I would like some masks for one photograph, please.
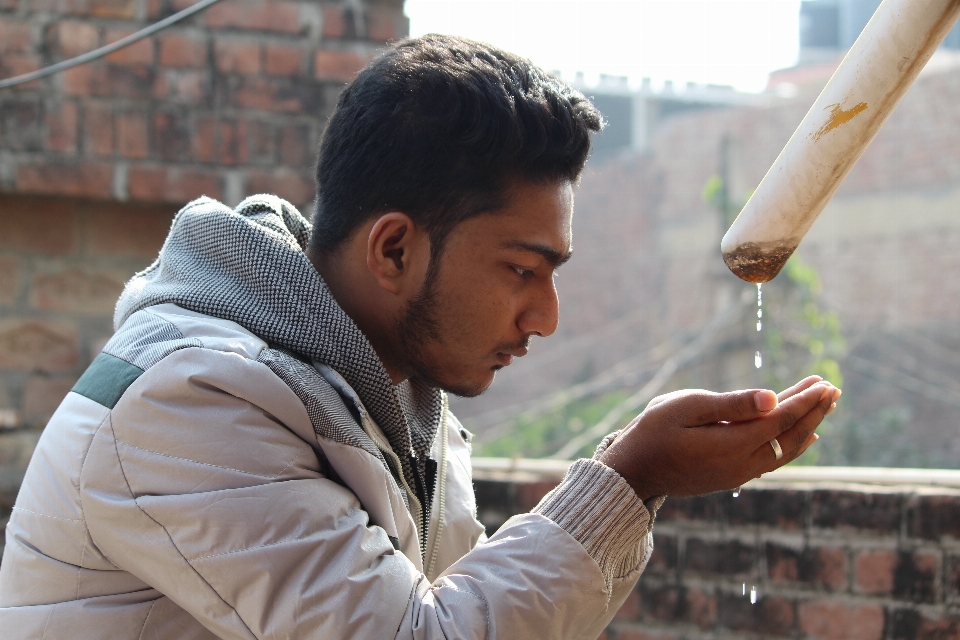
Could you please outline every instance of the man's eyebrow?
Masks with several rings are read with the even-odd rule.
[[[573,255],[573,251],[563,252],[559,251],[548,245],[521,241],[507,241],[499,245],[503,248],[508,249],[516,249],[535,253],[543,257],[552,267],[557,268],[568,261]]]

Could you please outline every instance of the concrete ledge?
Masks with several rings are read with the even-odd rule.
[[[852,484],[893,486],[955,488],[960,490],[960,470],[860,467],[809,466],[787,466],[765,475],[760,479],[752,481],[746,485],[752,488],[774,488],[781,485],[821,485]],[[511,458],[475,457],[472,461],[475,479],[521,482],[561,480],[571,462],[566,460]]]

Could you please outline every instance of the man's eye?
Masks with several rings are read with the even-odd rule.
[[[531,278],[535,275],[533,270],[527,269],[517,266],[512,266],[513,270],[521,277],[525,279]]]

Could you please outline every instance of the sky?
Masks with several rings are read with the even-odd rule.
[[[405,11],[410,20],[411,37],[433,32],[459,35],[491,43],[529,58],[536,64],[571,80],[576,72],[583,72],[588,85],[598,82],[600,73],[628,77],[631,85],[639,85],[643,77],[650,77],[655,87],[670,79],[678,86],[689,82],[731,85],[742,91],[758,92],[764,89],[770,71],[794,65],[797,56],[799,0],[406,0]]]

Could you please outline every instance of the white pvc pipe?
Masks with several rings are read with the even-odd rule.
[[[778,273],[960,15],[960,0],[884,0],[722,240],[721,249],[725,263],[739,278],[758,283],[769,281]]]

